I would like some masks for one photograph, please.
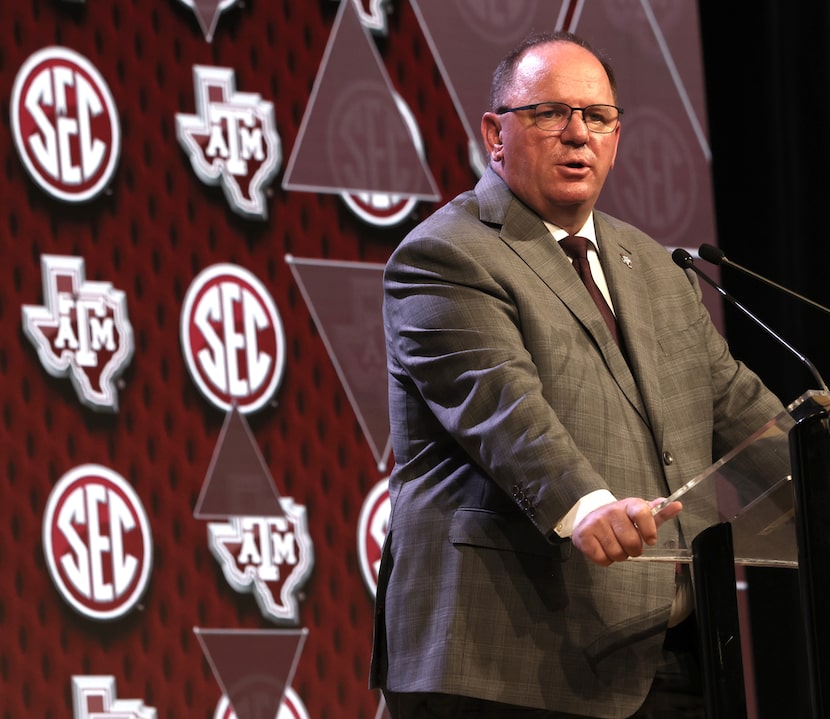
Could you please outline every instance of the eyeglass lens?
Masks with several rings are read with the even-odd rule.
[[[560,131],[565,129],[571,119],[574,108],[562,103],[544,103],[537,106],[535,112],[535,123],[541,129],[549,131]],[[616,108],[611,105],[589,105],[580,111],[584,121],[590,131],[600,133],[607,133],[613,131],[617,123],[619,114]]]

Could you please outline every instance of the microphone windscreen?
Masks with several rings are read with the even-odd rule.
[[[687,269],[693,265],[693,259],[689,252],[682,248],[676,248],[672,254],[672,258],[675,263],[682,268]]]
[[[698,252],[699,257],[712,264],[716,265],[720,265],[725,258],[725,253],[721,250],[709,244],[702,244],[699,249]]]

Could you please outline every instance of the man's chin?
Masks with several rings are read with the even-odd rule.
[[[596,194],[583,187],[570,187],[564,192],[560,191],[550,197],[550,201],[553,205],[564,208],[573,208],[588,205],[592,207],[596,200]]]

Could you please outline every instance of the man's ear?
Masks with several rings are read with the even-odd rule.
[[[486,150],[492,161],[498,162],[502,159],[503,149],[501,133],[501,117],[495,113],[489,112],[485,112],[482,118],[481,125],[481,131]]]

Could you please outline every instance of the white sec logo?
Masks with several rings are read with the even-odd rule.
[[[281,318],[271,296],[261,282],[247,270],[233,264],[217,264],[207,268],[194,279],[185,296],[180,321],[180,335],[184,357],[190,374],[203,395],[217,407],[227,412],[235,403],[242,414],[258,410],[271,400],[282,379],[286,357],[285,340]]]
[[[85,57],[65,47],[54,46],[42,49],[29,57],[19,70],[13,85],[10,112],[13,135],[17,151],[29,175],[44,191],[60,200],[73,203],[89,201],[101,193],[110,183],[119,159],[121,140],[119,119],[111,92],[100,73]]]
[[[64,599],[80,614],[96,620],[111,620],[123,616],[137,604],[146,590],[151,570],[153,545],[149,522],[139,498],[129,483],[118,474],[103,466],[88,464],[77,467],[63,476],[52,490],[45,509],[42,532],[45,558],[53,582]]]

